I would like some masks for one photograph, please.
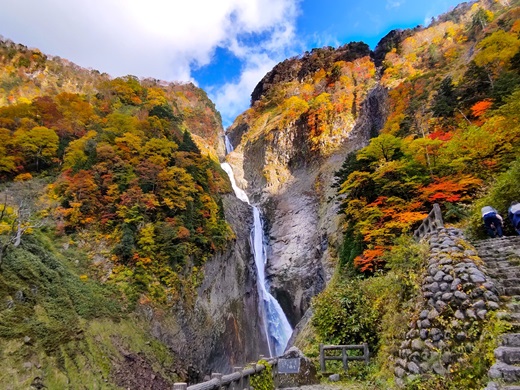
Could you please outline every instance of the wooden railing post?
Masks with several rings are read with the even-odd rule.
[[[277,359],[271,364],[272,369],[273,383],[276,390],[278,387],[279,382],[278,367],[278,359]]]
[[[346,373],[348,370],[348,366],[347,353],[346,348],[342,348],[341,350],[342,352],[342,356],[343,368]]]
[[[325,364],[325,359],[323,346],[325,345],[321,344],[320,345],[320,363],[321,371],[324,372],[325,372],[326,369]]]
[[[365,364],[369,365],[369,350],[368,345],[369,344],[365,343],[363,345],[363,352],[365,359]]]
[[[243,375],[241,375],[239,380],[238,381],[237,386],[238,384],[238,389],[242,390],[244,388],[244,384]],[[233,370],[233,372],[242,372],[243,368],[244,367],[234,367]]]
[[[250,388],[250,375],[247,375],[242,377],[243,383],[243,389],[245,389],[249,390]]]
[[[435,215],[435,219],[438,224],[438,227],[443,227],[443,219],[441,210],[439,204],[435,203],[433,206],[433,210]]]
[[[211,375],[211,379],[216,379],[218,382],[218,387],[216,388],[220,389],[222,381],[223,374],[219,373],[212,373]]]

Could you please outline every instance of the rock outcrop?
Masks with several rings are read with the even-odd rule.
[[[307,357],[296,347],[291,347],[278,361],[279,369],[281,364],[280,359],[289,359],[298,361],[298,373],[279,373],[277,376],[277,388],[283,388],[300,387],[306,385],[314,385],[319,383],[319,381],[316,368],[313,362]]]
[[[330,153],[326,155],[312,152],[309,142],[309,130],[306,123],[298,121],[282,129],[250,139],[245,136],[249,129],[247,121],[238,121],[229,131],[231,141],[243,140],[228,157],[238,183],[247,190],[253,202],[260,203],[264,218],[268,246],[266,274],[274,297],[279,301],[292,326],[296,325],[302,318],[310,305],[311,298],[321,291],[330,277],[341,238],[339,226],[342,220],[337,214],[338,204],[333,201],[337,190],[331,187],[334,181],[334,174],[341,166],[348,153],[367,145],[371,137],[378,134],[386,119],[387,113],[386,101],[387,93],[383,87],[377,86],[368,93],[361,107],[356,123],[341,123],[342,128],[336,132],[335,138],[330,140]]]

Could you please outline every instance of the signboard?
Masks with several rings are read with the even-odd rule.
[[[299,373],[300,369],[300,358],[290,358],[286,359],[278,359],[278,373],[291,374],[295,374]]]

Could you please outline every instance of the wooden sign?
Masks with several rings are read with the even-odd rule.
[[[278,359],[278,373],[291,374],[295,374],[299,373],[300,369],[300,358],[290,358],[286,359]]]

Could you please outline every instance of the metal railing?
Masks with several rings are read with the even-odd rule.
[[[343,368],[346,372],[348,369],[348,361],[364,361],[367,365],[369,362],[369,350],[368,345],[369,344],[365,343],[360,345],[328,345],[320,344],[320,364],[322,373],[326,372],[326,361],[330,361],[333,360],[338,361],[342,361],[343,365]],[[363,355],[359,356],[349,356],[347,353],[348,350],[363,350]],[[326,355],[326,351],[330,351],[333,350],[341,350],[341,356],[336,356]]]
[[[422,223],[416,231],[415,229],[413,236],[416,241],[418,241],[427,234],[435,231],[440,228],[444,227],[442,215],[440,207],[438,204],[434,204],[433,208],[426,218],[424,219]]]

